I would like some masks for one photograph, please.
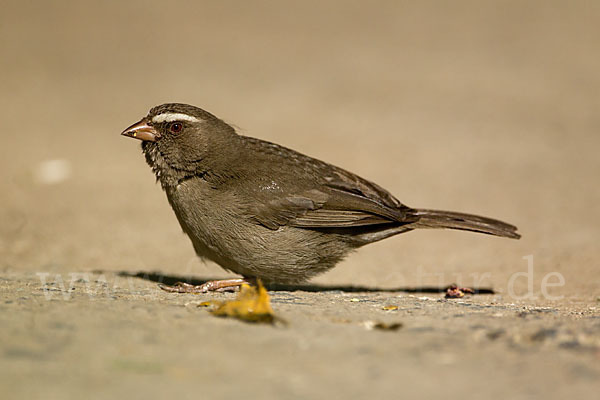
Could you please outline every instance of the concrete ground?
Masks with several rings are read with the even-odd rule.
[[[405,2],[157,2],[8,2],[3,3],[0,19],[0,383],[3,398],[163,398],[167,396],[202,398],[354,398],[472,396],[510,399],[595,397],[600,387],[600,281],[599,276],[600,188],[598,184],[600,132],[600,5],[594,2],[513,1]],[[470,212],[499,218],[518,225],[524,237],[518,241],[450,231],[416,231],[365,247],[308,286],[271,289],[274,311],[288,322],[288,326],[255,325],[214,317],[198,305],[201,301],[234,298],[234,294],[178,295],[159,291],[156,281],[229,277],[218,266],[199,262],[139,151],[139,144],[119,136],[120,131],[143,116],[151,106],[170,101],[195,103],[239,127],[240,132],[273,141],[351,170],[386,187],[407,205]],[[495,291],[446,301],[443,287],[454,282]],[[375,322],[403,323],[397,331],[367,329]]]

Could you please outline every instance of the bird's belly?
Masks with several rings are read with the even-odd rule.
[[[282,227],[277,230],[268,229],[246,216],[239,204],[234,201],[213,196],[209,193],[203,193],[205,197],[200,197],[197,188],[193,196],[186,188],[181,188],[168,197],[183,230],[190,238],[198,256],[208,259],[233,272],[250,277],[258,277],[266,281],[281,282],[301,282],[332,267],[352,249],[336,235],[292,227]]]
[[[229,250],[238,235],[235,231],[239,229],[240,221],[237,221],[232,212],[225,207],[216,205],[222,203],[206,195],[210,193],[198,193],[198,189],[191,191],[187,188],[180,185],[176,191],[167,194],[170,203],[184,232],[191,240],[197,255],[215,262],[225,268],[234,270],[235,266]]]

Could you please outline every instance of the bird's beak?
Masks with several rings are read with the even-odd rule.
[[[156,129],[148,124],[144,118],[138,122],[125,129],[120,135],[138,139],[144,141],[156,141],[160,136]]]

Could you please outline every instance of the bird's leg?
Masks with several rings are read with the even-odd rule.
[[[234,291],[243,284],[255,285],[256,283],[255,279],[249,278],[234,278],[236,279],[216,280],[206,282],[200,285],[194,285],[183,282],[178,282],[171,286],[162,284],[158,284],[163,291],[178,293],[206,293],[210,291],[222,292],[229,291]]]

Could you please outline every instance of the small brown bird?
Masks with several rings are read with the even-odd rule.
[[[412,208],[404,205],[383,188],[350,172],[276,144],[237,134],[234,128],[208,112],[190,105],[174,103],[153,107],[145,118],[124,130],[122,135],[142,140],[142,152],[166,194],[183,230],[191,240],[197,255],[215,262],[225,269],[240,274],[244,278],[208,282],[199,286],[184,284],[163,288],[170,291],[183,292],[203,292],[231,287],[259,278],[267,282],[296,283],[304,281],[333,267],[354,249],[398,234],[421,228],[446,228],[470,231],[516,239],[520,237],[515,226],[493,219],[463,213]]]

